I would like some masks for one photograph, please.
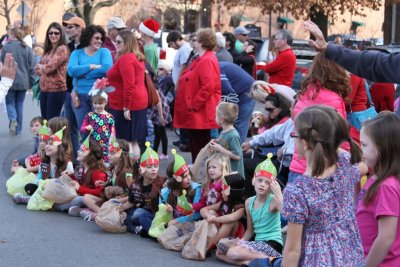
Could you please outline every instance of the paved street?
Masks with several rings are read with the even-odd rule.
[[[40,113],[36,102],[32,102],[31,95],[27,95],[25,100],[24,125],[22,136],[10,136],[8,132],[8,122],[6,112],[0,111],[0,160],[1,166],[0,177],[1,181],[0,194],[0,209],[2,213],[0,217],[0,266],[133,266],[225,266],[213,257],[203,262],[189,261],[181,258],[180,253],[163,250],[158,243],[148,239],[143,239],[130,233],[122,234],[113,234],[104,232],[95,224],[57,212],[47,212],[27,211],[26,206],[14,204],[11,198],[6,192],[5,183],[8,177],[12,160],[16,158],[20,158],[30,153],[33,149],[32,138],[29,131],[29,120]],[[160,174],[164,175],[167,162],[162,162]],[[177,140],[173,133],[169,131],[170,142]],[[182,153],[186,158],[190,158],[189,153]]]

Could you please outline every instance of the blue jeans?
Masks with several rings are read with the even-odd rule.
[[[244,103],[239,106],[239,110],[238,117],[234,124],[235,129],[238,131],[240,138],[242,143],[246,140],[249,127],[250,119],[255,106],[255,100],[251,100],[249,101]]]
[[[86,94],[79,94],[80,102],[80,107],[76,108],[73,105],[73,101],[71,101],[71,107],[75,115],[76,120],[78,129],[81,127],[85,117],[87,113],[91,111],[92,109],[92,101],[90,96]],[[87,134],[83,135],[81,135],[81,140],[84,140],[87,136]]]
[[[73,148],[73,154],[75,160],[77,157],[77,152],[79,149],[79,131],[75,115],[71,105],[72,99],[70,93],[67,93],[67,95],[65,99],[64,108],[64,115],[65,117],[69,122],[71,137],[72,144]]]
[[[50,120],[51,118],[60,116],[61,110],[65,101],[65,98],[67,93],[68,92],[65,91],[61,92],[41,92],[40,99],[40,104],[41,114],[44,120],[45,119]]]
[[[134,232],[135,227],[141,225],[146,232],[148,232],[151,226],[151,224],[155,216],[154,214],[147,210],[142,208],[132,208],[126,211],[127,215],[125,223],[127,226],[128,231],[133,232]]]
[[[6,108],[8,116],[8,118],[10,122],[15,120],[17,121],[17,125],[16,134],[20,134],[22,130],[23,116],[23,105],[26,93],[26,90],[9,90],[6,96]]]
[[[66,203],[60,204],[56,206],[58,211],[62,211],[63,212],[67,211],[73,206],[83,207],[83,196],[77,196],[70,201]]]
[[[297,173],[290,171],[288,175],[288,182],[287,184],[294,182],[298,177],[302,176],[302,174]]]

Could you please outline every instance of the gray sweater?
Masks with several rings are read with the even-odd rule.
[[[26,46],[25,48],[21,46],[20,41],[11,41],[6,43],[2,49],[0,59],[4,64],[4,60],[6,53],[10,53],[13,55],[14,59],[17,64],[16,76],[10,90],[27,90],[31,88],[36,77],[34,70],[35,64],[35,60],[33,51],[30,47]]]

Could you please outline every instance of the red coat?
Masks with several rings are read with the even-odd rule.
[[[375,107],[376,111],[379,112],[386,110],[394,112],[395,91],[395,87],[393,83],[380,83],[376,82],[371,85],[370,90],[371,97]]]
[[[107,77],[110,85],[115,87],[115,91],[109,94],[109,108],[116,110],[123,110],[123,108],[127,108],[130,110],[142,110],[146,108],[148,104],[148,96],[144,81],[145,66],[143,61],[139,61],[134,53],[129,53],[121,56],[114,64],[107,73]]]
[[[296,70],[296,57],[292,49],[288,47],[288,49],[279,52],[275,60],[265,66],[265,71],[269,74],[269,78],[268,83],[274,83],[284,85],[291,87],[293,82],[295,70]]]
[[[365,86],[364,81],[364,79],[357,76],[351,73],[350,78],[351,90],[350,94],[346,97],[346,103],[350,104],[351,106],[351,110],[350,107],[347,111],[357,112],[358,111],[362,111],[367,109],[368,100]]]
[[[176,128],[193,129],[208,129],[219,128],[215,121],[216,117],[216,108],[221,98],[221,86],[219,65],[216,57],[212,51],[208,51],[192,62],[182,74],[179,80],[178,89],[175,100],[174,118],[174,122],[173,126]]]

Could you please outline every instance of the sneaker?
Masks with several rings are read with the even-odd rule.
[[[140,224],[138,227],[137,225],[134,229],[134,233],[138,235],[140,235],[141,232],[143,228]]]
[[[68,215],[75,217],[80,217],[80,214],[83,209],[77,206],[73,206],[71,207],[70,207],[68,211]]]
[[[172,144],[177,147],[179,147],[180,143],[180,142],[178,139],[177,141],[173,141]]]
[[[159,159],[162,160],[168,160],[169,157],[167,157],[169,156],[162,153],[159,155]]]
[[[80,217],[84,218],[83,219],[83,220],[88,221],[94,221],[97,214],[89,209],[82,209],[80,212]]]
[[[16,120],[12,120],[10,124],[9,131],[11,135],[16,135],[17,133],[17,125],[18,125]]]
[[[284,234],[288,233],[287,232],[287,225],[281,229],[281,233]]]
[[[29,202],[30,196],[27,196],[21,193],[15,193],[13,196],[13,201],[17,204],[27,204]]]

